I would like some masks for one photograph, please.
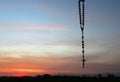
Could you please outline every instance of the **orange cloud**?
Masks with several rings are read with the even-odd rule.
[[[20,69],[15,69],[15,71],[22,72],[27,72],[27,73],[29,72],[32,73],[30,72],[35,73],[41,73],[45,72],[45,70],[41,70],[31,69],[24,69],[18,68]]]
[[[17,72],[30,73],[41,73],[45,72],[45,70],[41,70],[33,69],[25,69],[21,68],[18,68],[14,69],[0,69],[0,72],[9,72],[7,73]]]
[[[84,70],[82,69],[82,65],[80,57],[82,55],[74,56],[76,55],[63,57],[56,56],[59,55],[57,53],[55,57],[54,55],[53,57],[52,55],[48,53],[49,55],[48,57],[34,56],[34,54],[29,56],[29,55],[21,57],[22,58],[0,58],[1,61],[0,62],[1,67],[0,70],[0,74],[10,74],[17,75],[21,76],[25,74],[30,75],[34,75],[47,73],[52,74],[80,74],[97,73],[111,72],[115,72],[119,71],[119,57],[116,55],[114,55],[111,57],[109,53],[109,61],[107,58],[108,56],[104,54],[104,56],[100,54],[96,54],[98,55],[97,57],[95,54],[91,54],[87,55],[88,62],[87,60],[86,65],[86,66]],[[111,58],[116,58],[117,57],[118,59],[111,60]],[[107,60],[105,61],[101,60],[104,58]],[[65,54],[60,54],[63,55]],[[39,55],[41,55],[40,53]],[[17,53],[16,54],[17,56]]]
[[[3,73],[3,75],[12,76],[25,76],[32,75],[37,74],[35,75],[40,74],[44,74],[45,72],[45,70],[42,70],[38,69],[40,70],[36,69],[27,69],[19,68],[16,68],[12,69],[0,69],[1,76]]]
[[[76,65],[74,61],[73,63],[74,58],[75,60],[74,56],[72,61],[72,58],[73,57],[64,58],[51,57],[50,56],[48,57],[39,57],[29,56],[25,56],[27,57],[17,58],[0,58],[1,59],[5,61],[0,62],[1,67],[0,70],[0,75],[4,74],[3,75],[7,74],[10,75],[15,75],[19,76],[17,75],[21,76],[23,74],[31,75],[35,75],[47,73],[51,74],[66,73],[76,73],[79,71],[75,70],[77,67],[77,63]]]

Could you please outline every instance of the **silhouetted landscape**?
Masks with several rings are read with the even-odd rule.
[[[108,74],[107,76],[103,76],[100,74],[99,74],[95,76],[84,76],[86,75],[80,76],[70,76],[62,75],[64,76],[60,75],[56,75],[52,76],[48,74],[43,74],[45,75],[38,75],[33,77],[31,76],[24,76],[20,77],[14,76],[8,76],[10,77],[6,76],[1,76],[0,78],[0,82],[120,82],[120,76],[116,76],[112,74]]]

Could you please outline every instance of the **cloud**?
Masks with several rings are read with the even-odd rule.
[[[32,52],[29,52],[25,51],[27,52],[23,51],[0,51],[0,57],[4,59],[5,58],[14,58],[18,59],[26,57],[39,57],[44,58],[48,56],[43,52],[34,52],[30,51]]]
[[[16,30],[21,31],[22,29],[22,31],[35,30],[47,31],[48,29],[48,31],[51,30],[51,31],[54,30],[64,30],[68,29],[64,26],[56,26],[58,25],[54,26],[56,25],[47,26],[35,25],[31,24],[33,25],[24,25],[10,24],[1,24],[0,27],[1,30]]]
[[[60,45],[67,46],[71,46],[74,47],[72,46],[76,47],[80,47],[81,45],[80,41],[81,42],[80,40],[66,39],[68,40],[65,39],[63,40],[59,41],[61,40],[57,41],[48,42],[47,45]]]
[[[112,44],[113,41],[107,42],[109,41],[105,41],[101,40],[103,41],[96,41],[96,44],[95,41],[91,41],[90,44],[87,44],[87,47],[86,52],[88,52],[87,50],[93,48],[93,51],[88,53],[85,53],[85,56],[87,60],[86,63],[85,68],[83,71],[82,69],[81,54],[82,53],[74,51],[77,53],[70,53],[72,52],[71,48],[67,48],[70,47],[66,45],[70,45],[70,43],[73,43],[72,46],[75,45],[75,47],[77,42],[71,41],[66,44],[67,43],[66,41],[60,42],[62,43],[56,41],[55,46],[54,43],[52,43],[48,46],[43,49],[45,49],[44,53],[38,52],[40,53],[32,52],[11,52],[13,53],[9,52],[9,53],[4,52],[3,55],[0,56],[1,57],[0,62],[1,68],[7,68],[8,66],[12,69],[15,67],[22,67],[26,69],[31,69],[29,68],[35,69],[39,69],[47,71],[44,73],[53,73],[51,74],[60,73],[73,73],[78,74],[83,73],[81,74],[88,73],[103,73],[107,72],[112,73],[119,72],[120,67],[119,60],[120,60],[119,53],[120,55],[119,48],[119,42],[117,43]],[[64,51],[65,47],[67,49],[69,49]],[[89,45],[90,45],[89,49],[88,46]],[[81,51],[80,49],[77,50]],[[74,49],[76,48],[74,47],[73,47]],[[95,48],[99,47],[98,48],[98,49]],[[61,48],[62,52],[60,50]],[[18,56],[18,57],[15,56],[19,55]],[[98,47],[93,47],[96,46]],[[58,44],[59,43],[61,44]]]
[[[19,29],[22,30],[20,29],[24,30],[64,30],[66,28],[62,26],[27,26]]]
[[[37,73],[35,74],[39,74],[39,72],[37,72],[36,71],[40,70],[40,72],[43,73],[49,73],[53,74],[60,73],[72,73],[76,71],[74,69],[78,68],[76,66],[80,67],[76,64],[78,63],[75,64],[75,62],[72,62],[77,58],[75,57],[60,57],[60,58],[56,56],[57,57],[50,56],[52,57],[48,56],[50,57],[35,57],[34,54],[31,56],[25,56],[21,58],[14,58],[16,57],[12,58],[9,57],[5,58],[0,58],[0,61],[1,59],[5,61],[1,61],[0,64],[1,64],[0,72],[6,72],[7,74],[12,71],[14,72],[18,72],[18,71],[22,73],[22,72],[31,73],[31,71],[34,71]],[[41,71],[42,69],[44,71],[42,72]],[[8,67],[9,69],[9,70],[7,69]],[[68,67],[69,65],[69,69]]]
[[[88,55],[87,57],[86,66],[85,64],[85,69],[83,70],[82,68],[81,55],[77,56],[76,55],[68,56],[64,57],[66,56],[59,57],[57,53],[56,56],[52,56],[52,55],[44,57],[40,56],[35,56],[35,53],[32,54],[34,55],[24,55],[24,56],[19,58],[11,57],[12,58],[8,57],[0,58],[1,62],[0,60],[1,70],[6,69],[9,67],[9,69],[13,70],[14,69],[19,69],[23,72],[29,72],[35,69],[35,71],[41,69],[39,70],[44,70],[44,73],[57,74],[86,74],[90,73],[88,74],[99,73],[105,73],[107,72],[112,73],[119,72],[119,59],[117,55],[114,55],[115,58],[113,59],[112,60],[110,59],[114,57],[113,56],[109,56],[109,59],[108,57],[107,59],[108,56],[103,56],[103,53],[101,56],[101,53],[96,55],[98,55],[97,58],[95,54],[93,55]],[[106,59],[107,60],[103,62],[102,61],[104,60]],[[41,55],[41,53],[38,54]],[[39,73],[34,73],[37,74]],[[62,53],[61,55],[63,55]],[[116,58],[117,56],[117,60]],[[104,57],[105,59],[103,59]],[[16,54],[17,56],[17,53]]]

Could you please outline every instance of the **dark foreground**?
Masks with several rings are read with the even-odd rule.
[[[109,75],[105,77],[104,77],[100,75],[92,77],[88,76],[51,76],[47,74],[46,74],[42,76],[40,75],[33,77],[29,76],[19,77],[0,77],[0,82],[120,82],[120,77],[116,76],[112,76],[111,74],[111,76]]]

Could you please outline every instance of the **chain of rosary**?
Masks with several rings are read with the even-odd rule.
[[[85,54],[84,47],[84,23],[85,19],[84,12],[84,1],[86,0],[79,0],[79,16],[80,22],[80,26],[82,33],[82,60],[81,60],[83,63],[83,70],[84,68],[86,59],[85,61],[85,59],[84,52]]]

